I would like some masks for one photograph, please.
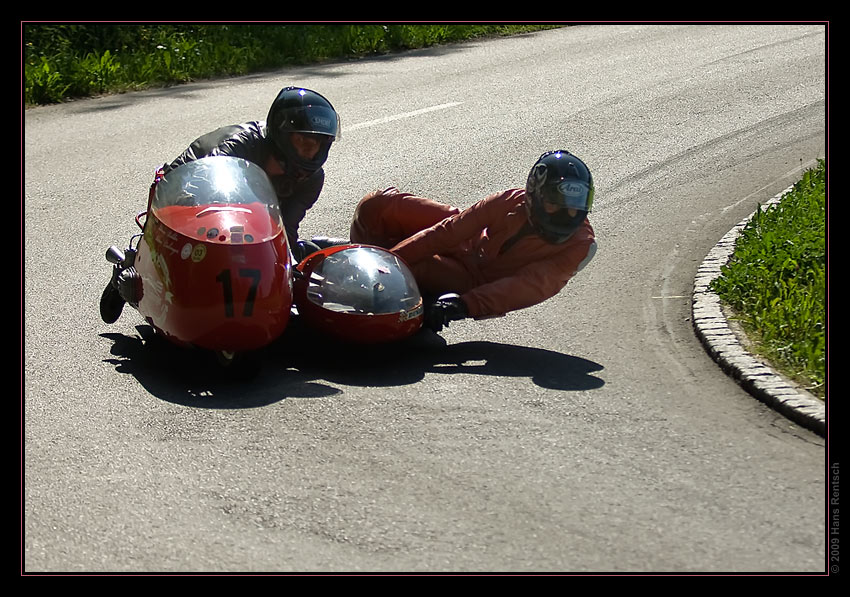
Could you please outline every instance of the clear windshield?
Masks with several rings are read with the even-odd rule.
[[[279,207],[274,188],[262,168],[243,159],[226,156],[215,156],[202,158],[182,165],[170,172],[158,183],[152,207],[154,211],[160,208],[172,206],[242,205],[261,203],[271,212],[279,215]]]
[[[282,234],[283,224],[280,209],[274,188],[265,173],[259,166],[242,159],[223,156],[200,158],[171,170],[157,185],[150,210],[156,219],[174,231],[194,239],[227,244],[250,244],[266,242]]]
[[[386,251],[371,247],[352,247],[328,255],[311,273],[307,294],[309,300],[327,309],[337,312],[383,314],[407,311],[417,306],[421,299],[418,287],[409,269],[394,255]]]

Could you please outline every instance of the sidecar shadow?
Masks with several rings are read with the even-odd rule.
[[[469,374],[506,377],[526,377],[540,387],[562,391],[579,391],[600,388],[605,382],[593,374],[603,369],[602,365],[589,360],[548,350],[483,341],[475,341],[449,344],[441,337],[426,330],[404,340],[390,344],[367,346],[343,344],[305,329],[296,323],[290,327],[278,341],[253,355],[245,355],[257,366],[235,372],[219,366],[210,353],[178,347],[155,334],[149,326],[137,325],[138,337],[119,334],[102,334],[113,341],[111,352],[114,358],[107,359],[119,372],[132,374],[151,394],[165,401],[204,408],[241,408],[260,407],[289,398],[325,398],[343,393],[337,386],[376,387],[395,387],[418,383],[428,374]]]
[[[103,360],[114,365],[117,372],[133,375],[150,394],[164,401],[195,407],[220,409],[261,407],[289,398],[315,398],[332,396],[342,391],[313,380],[294,369],[286,368],[270,368],[266,354],[262,351],[240,357],[245,361],[235,366],[222,366],[211,352],[180,347],[161,337],[149,325],[138,325],[134,336],[114,333],[100,334],[113,342],[110,351],[112,356]]]
[[[423,329],[417,334],[399,342],[371,346],[345,345],[319,337],[308,338],[298,344],[300,350],[293,350],[291,343],[274,347],[275,353],[274,359],[297,369],[311,378],[349,386],[387,387],[407,385],[421,381],[427,373],[450,374],[462,373],[506,377],[528,377],[538,386],[556,390],[575,391],[595,389],[603,385],[604,381],[592,374],[603,369],[598,363],[578,357],[542,349],[505,344],[489,341],[471,341],[449,345],[443,337]]]

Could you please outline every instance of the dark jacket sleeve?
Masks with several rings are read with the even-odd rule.
[[[271,154],[271,145],[265,137],[265,124],[261,121],[252,121],[244,124],[225,126],[208,133],[198,138],[182,153],[163,168],[166,174],[179,166],[204,157],[220,155],[243,158],[264,168]],[[288,239],[291,244],[297,242],[299,226],[307,211],[316,203],[324,185],[324,172],[321,168],[306,180],[295,182],[284,176],[269,176],[277,195]]]
[[[165,174],[181,165],[203,157],[222,155],[242,158],[262,166],[269,153],[268,143],[263,135],[263,124],[258,122],[250,122],[245,124],[225,126],[208,133],[198,138],[182,153],[170,163],[164,166]]]
[[[306,180],[292,187],[291,192],[284,196],[279,193],[279,203],[288,239],[291,245],[297,241],[300,224],[309,209],[316,203],[324,185],[324,172],[321,168]]]

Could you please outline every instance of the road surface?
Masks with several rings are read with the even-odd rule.
[[[75,572],[777,572],[824,573],[826,564],[825,441],[754,400],[719,369],[696,339],[688,312],[696,268],[713,245],[734,225],[791,182],[826,152],[826,29],[815,25],[589,25],[115,96],[27,110],[24,115],[22,566],[24,573]],[[597,193],[591,220],[600,243],[596,258],[560,295],[541,305],[496,320],[455,322],[440,338],[424,336],[400,347],[344,352],[295,328],[266,353],[260,376],[240,385],[221,378],[203,357],[158,344],[139,316],[128,308],[114,326],[101,323],[96,303],[111,271],[103,256],[109,244],[127,245],[156,166],[175,157],[197,136],[221,125],[263,118],[278,89],[291,83],[316,89],[334,101],[343,119],[343,138],[332,148],[323,195],[302,226],[302,236],[346,234],[356,201],[375,188],[390,185],[465,207],[490,193],[524,184],[529,168],[543,151],[563,147],[582,157],[594,171]]]

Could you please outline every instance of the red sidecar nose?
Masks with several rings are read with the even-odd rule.
[[[421,294],[410,270],[399,258],[382,248],[365,245],[345,245],[325,249],[309,256],[298,265],[299,275],[294,283],[294,299],[300,313],[311,326],[332,336],[349,342],[366,344],[396,341],[412,335],[421,328],[423,317],[423,304]]]

